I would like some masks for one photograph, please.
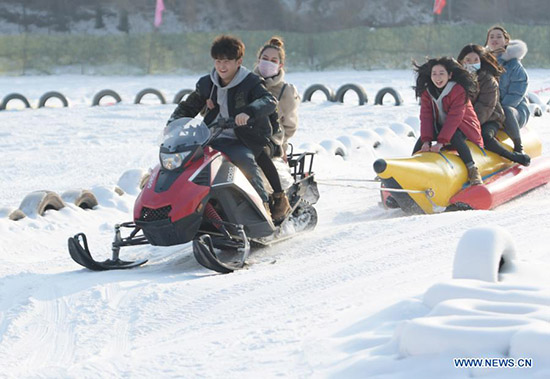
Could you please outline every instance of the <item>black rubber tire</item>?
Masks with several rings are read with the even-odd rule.
[[[92,106],[99,106],[100,104],[101,99],[106,96],[109,96],[115,99],[118,104],[122,101],[120,95],[116,92],[112,90],[108,89],[106,89],[99,91],[94,97],[92,102]]]
[[[6,109],[8,103],[12,100],[20,100],[24,103],[26,108],[30,108],[31,107],[29,102],[27,98],[21,94],[17,93],[13,93],[6,95],[2,100],[0,109]]]
[[[376,95],[375,100],[375,105],[383,105],[383,99],[387,93],[388,94],[389,94],[394,98],[395,102],[395,106],[399,106],[403,104],[403,100],[401,95],[398,91],[391,87],[385,87],[378,91]]]
[[[64,201],[73,203],[77,206],[83,209],[92,209],[98,205],[98,200],[92,192],[88,190],[70,190],[63,193],[61,197]]]
[[[162,104],[166,104],[166,101],[164,95],[159,91],[155,89],[151,88],[147,88],[142,90],[136,95],[134,102],[134,104],[140,104],[141,101],[144,96],[148,94],[152,94],[159,98]]]
[[[67,99],[64,95],[59,92],[55,91],[49,91],[42,95],[39,100],[38,107],[39,108],[44,107],[47,100],[51,98],[55,98],[59,99],[63,103],[63,107],[68,107],[68,103]]]
[[[194,91],[195,90],[189,89],[182,89],[174,96],[173,103],[175,104],[179,104],[182,100],[184,96],[188,95]]]
[[[61,198],[57,193],[50,191],[34,191],[26,196],[22,201],[19,207],[19,209],[27,215],[37,214],[38,215],[43,216],[46,211],[51,209],[55,210],[59,210],[65,207],[65,204]]]
[[[335,100],[341,103],[345,102],[344,101],[344,97],[347,91],[352,90],[357,94],[359,101],[360,106],[365,104],[368,102],[368,98],[367,94],[365,90],[362,86],[355,84],[349,83],[351,84],[346,84],[340,87],[337,91],[335,96]]]
[[[328,101],[334,102],[335,100],[335,96],[334,92],[331,88],[326,86],[322,84],[315,84],[309,87],[308,87],[304,93],[302,102],[306,102],[311,101],[311,96],[312,98],[313,93],[319,90],[323,92],[327,98]]]

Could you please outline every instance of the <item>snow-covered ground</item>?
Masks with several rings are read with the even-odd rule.
[[[61,91],[69,100],[70,108],[21,109],[15,100],[0,116],[0,345],[0,377],[256,377],[261,376],[314,377],[461,378],[470,376],[525,378],[550,376],[550,289],[547,279],[550,254],[550,186],[541,187],[492,211],[473,211],[411,216],[381,208],[376,185],[332,186],[325,182],[332,179],[373,179],[372,162],[379,157],[409,155],[415,138],[408,137],[405,122],[415,128],[419,109],[412,90],[413,76],[411,71],[289,73],[288,78],[302,93],[310,84],[323,83],[336,88],[345,83],[363,84],[370,98],[367,106],[357,106],[353,93],[347,94],[345,104],[324,102],[320,93],[300,107],[300,123],[294,146],[335,146],[339,140],[349,147],[346,159],[321,152],[314,161],[321,197],[317,207],[320,222],[312,233],[251,253],[250,268],[227,275],[213,274],[196,263],[189,244],[175,247],[134,247],[122,252],[122,259],[149,258],[147,265],[130,271],[90,272],[73,263],[66,250],[67,237],[86,231],[92,251],[99,260],[109,257],[113,224],[131,219],[136,187],[120,177],[130,169],[148,169],[156,164],[159,135],[175,105],[161,105],[151,96],[141,105],[132,105],[136,92],[149,86],[163,91],[169,102],[179,89],[192,88],[198,77],[0,77],[0,96],[20,91],[35,107],[41,94],[51,90]],[[92,190],[101,204],[92,211],[73,206],[12,222],[6,215],[34,190],[66,191],[80,188]],[[503,245],[518,255],[504,266],[498,282],[469,279],[466,265],[455,262],[455,251],[474,245],[485,255]],[[452,358],[514,358],[499,365],[532,362],[531,368],[456,368]],[[375,92],[389,85],[403,93],[404,106],[373,106]],[[94,94],[105,87],[118,91],[124,102],[115,106],[89,107]],[[543,155],[550,150],[549,114],[531,122],[543,142]],[[531,91],[550,87],[549,70],[530,70]],[[121,197],[112,190],[118,185],[127,190]],[[371,138],[378,138],[382,144],[373,150]],[[546,101],[550,92],[541,92],[540,97]],[[476,260],[477,269],[485,263]]]

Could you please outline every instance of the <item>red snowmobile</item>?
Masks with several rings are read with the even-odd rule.
[[[69,254],[77,263],[92,270],[128,269],[144,264],[148,260],[124,261],[118,258],[121,247],[149,244],[157,246],[173,246],[193,241],[193,252],[197,262],[209,269],[223,273],[228,273],[243,267],[250,251],[250,244],[265,246],[314,228],[317,222],[317,213],[313,206],[320,197],[312,170],[314,153],[289,154],[287,159],[295,182],[286,191],[292,210],[282,222],[275,225],[265,209],[262,200],[241,171],[223,154],[209,145],[224,129],[237,127],[231,119],[219,119],[208,126],[198,119],[183,118],[174,121],[165,128],[164,140],[160,146],[160,164],[155,167],[134,205],[134,221],[115,225],[115,236],[112,245],[112,258],[101,262],[92,259],[85,234],[80,233],[68,239]],[[122,237],[121,228],[131,229],[127,237]]]

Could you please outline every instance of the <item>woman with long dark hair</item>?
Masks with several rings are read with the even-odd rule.
[[[530,157],[526,154],[520,152],[507,150],[495,137],[498,130],[504,126],[505,118],[504,112],[499,100],[499,86],[498,79],[504,71],[493,55],[480,45],[473,44],[469,44],[462,49],[458,56],[458,60],[477,80],[479,89],[471,99],[475,111],[481,125],[482,135],[485,147],[489,150],[498,154],[512,161],[526,166],[530,164]]]
[[[413,152],[439,152],[443,146],[449,145],[456,150],[466,166],[470,185],[477,185],[482,184],[482,178],[466,143],[466,139],[483,148],[480,124],[469,98],[477,91],[477,85],[473,77],[456,61],[450,57],[432,58],[422,65],[414,64],[417,75],[415,90],[416,96],[421,99],[420,119],[421,123],[421,135],[414,148]],[[433,140],[437,142],[432,145]]]

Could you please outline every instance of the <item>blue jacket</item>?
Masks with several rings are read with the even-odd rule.
[[[527,46],[523,41],[517,40],[511,40],[505,51],[498,58],[498,62],[504,67],[505,71],[500,77],[499,87],[500,93],[500,99],[502,106],[507,106],[515,108],[520,112],[524,114],[526,121],[530,115],[527,97],[528,76],[520,60],[527,54]]]

